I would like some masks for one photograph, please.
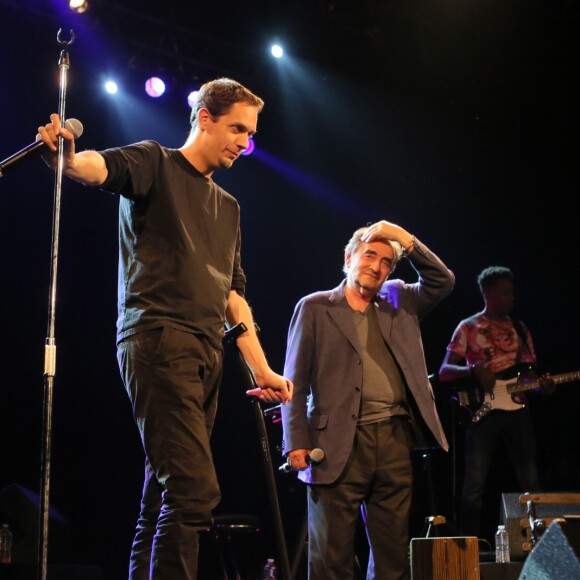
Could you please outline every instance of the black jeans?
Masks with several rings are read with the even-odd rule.
[[[121,374],[133,408],[134,417],[140,433],[145,453],[145,478],[140,512],[131,554],[129,576],[130,580],[192,580],[196,578],[199,532],[212,526],[211,510],[219,503],[220,493],[210,448],[209,439],[215,416],[219,386],[222,370],[222,354],[201,337],[167,327],[135,334],[118,345],[118,358]]]
[[[526,492],[539,491],[540,485],[535,456],[535,440],[531,416],[527,407],[517,411],[508,411],[494,410],[478,423],[467,427],[465,434],[465,472],[460,511],[460,530],[467,535],[478,536],[480,532],[481,514],[486,481],[491,462],[500,445],[504,446],[510,454],[521,490]]]

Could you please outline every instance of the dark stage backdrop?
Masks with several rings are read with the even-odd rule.
[[[496,264],[512,267],[518,279],[517,314],[531,328],[542,368],[555,374],[579,370],[578,223],[574,201],[578,191],[577,42],[573,25],[579,16],[574,2],[504,2],[476,3],[469,9],[412,2],[421,29],[392,28],[359,30],[306,18],[301,29],[300,10],[279,11],[268,19],[292,37],[297,56],[289,66],[242,67],[246,53],[241,52],[239,74],[230,66],[221,68],[217,52],[214,74],[205,73],[204,81],[223,73],[238,77],[266,99],[253,154],[214,178],[239,200],[242,208],[243,261],[248,277],[248,294],[271,366],[282,371],[286,332],[296,300],[308,293],[340,283],[344,245],[355,228],[382,218],[402,224],[442,257],[458,277],[455,292],[423,321],[423,336],[429,371],[436,373],[455,324],[483,306],[474,278],[483,267]],[[107,580],[123,579],[139,503],[144,457],[116,365],[115,344],[117,249],[117,199],[66,180],[63,185],[56,321],[57,361],[55,384],[51,502],[71,522],[74,560],[104,566]],[[33,160],[0,179],[1,302],[3,319],[0,386],[0,488],[13,483],[39,491],[44,341],[46,337],[54,178],[40,160]],[[177,90],[154,102],[142,94],[143,77],[112,50],[107,54],[96,41],[103,29],[74,21],[77,38],[72,48],[66,114],[81,119],[85,130],[78,147],[100,149],[149,137],[178,148],[188,135],[188,110]],[[71,26],[66,18],[46,17],[46,3],[0,2],[0,41],[3,51],[1,159],[30,143],[58,104],[57,28]],[[249,513],[262,519],[263,531],[256,539],[256,560],[276,552],[256,424],[235,359],[228,353],[213,443],[223,497],[218,513]],[[546,490],[576,491],[580,485],[578,412],[580,393],[577,382],[561,386],[553,397],[533,405],[542,477]],[[294,476],[275,473],[290,551],[294,549],[304,514],[304,489]],[[452,457],[436,450],[431,457],[436,511],[453,519],[453,491],[461,482],[460,459],[454,484]],[[510,473],[507,459],[498,455],[486,507],[489,535],[498,522],[500,493],[516,490],[515,481],[499,482],[499,473]],[[417,536],[432,509],[424,459],[419,454],[412,531]],[[206,33],[233,43],[256,42],[258,13],[250,2],[246,15],[253,24],[232,31],[211,17]],[[102,75],[114,68],[125,78],[125,95],[117,106],[99,90]],[[439,389],[438,402],[449,437],[453,428],[448,396]],[[279,465],[280,424],[267,423],[275,464]],[[415,274],[403,263],[394,275],[412,281]]]

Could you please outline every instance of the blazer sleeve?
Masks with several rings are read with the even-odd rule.
[[[284,375],[293,382],[294,388],[292,401],[286,405],[282,406],[282,417],[284,437],[282,453],[286,454],[294,449],[311,448],[306,410],[311,379],[312,366],[315,355],[315,338],[313,313],[306,300],[302,298],[296,306],[289,327]]]

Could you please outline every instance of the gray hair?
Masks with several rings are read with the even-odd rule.
[[[354,254],[362,242],[361,239],[364,234],[368,229],[368,225],[358,229],[354,232],[351,238],[345,247],[344,252],[345,252],[345,256]],[[395,269],[395,268],[403,254],[403,248],[397,241],[391,240],[386,240],[386,242],[390,244],[394,253],[391,269],[391,274]],[[348,274],[348,268],[345,260],[343,267],[343,273]]]

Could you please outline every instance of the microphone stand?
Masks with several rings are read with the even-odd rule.
[[[63,170],[62,137],[58,138],[58,163],[55,175],[50,278],[48,320],[47,336],[44,351],[44,373],[43,429],[42,436],[40,511],[39,518],[38,560],[37,580],[46,580],[47,572],[49,505],[51,456],[53,390],[56,362],[55,322],[56,284],[57,274],[62,175]],[[60,53],[59,63],[60,73],[59,106],[58,110],[61,121],[65,123],[65,112],[67,73],[70,66],[68,48],[74,41],[74,33],[71,29],[69,41],[61,39],[61,28],[57,35],[57,42],[63,47]]]
[[[280,563],[278,567],[282,580],[291,580],[292,578],[287,550],[276,485],[272,460],[264,416],[260,401],[257,397],[251,397],[251,401],[258,426],[266,478],[273,520]],[[236,339],[247,330],[246,325],[242,322],[226,330],[225,335],[226,342],[234,344],[238,353],[240,368],[248,390],[258,388],[253,372],[241,353],[237,348]]]

